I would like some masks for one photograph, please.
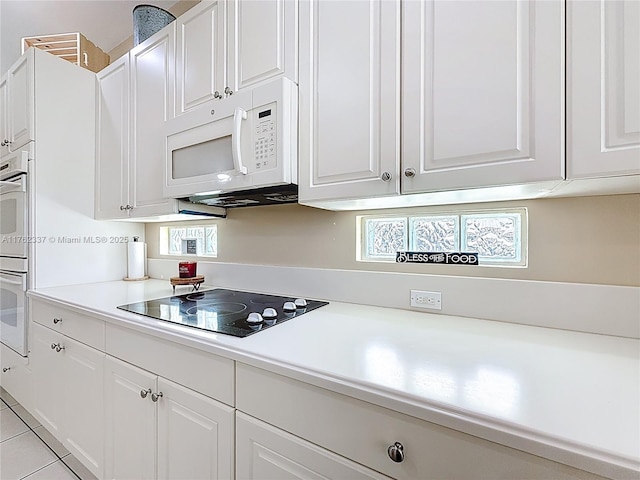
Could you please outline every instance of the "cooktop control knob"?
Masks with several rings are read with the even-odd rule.
[[[277,318],[277,311],[273,308],[265,308],[262,314],[262,317],[266,320],[272,320]]]
[[[301,298],[299,298],[295,300],[295,304],[297,308],[305,308],[307,307],[307,303],[305,299]]]
[[[294,312],[297,308],[295,303],[293,302],[287,301],[289,302],[285,302],[283,306],[283,310],[286,312]]]
[[[249,324],[258,324],[263,322],[263,318],[261,314],[256,312],[253,312],[248,315],[246,322]]]

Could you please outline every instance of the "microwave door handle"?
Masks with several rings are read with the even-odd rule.
[[[234,114],[232,149],[232,154],[235,170],[239,173],[246,175],[248,171],[247,167],[243,165],[241,154],[241,128],[242,120],[247,119],[247,112],[240,108],[236,108]]]

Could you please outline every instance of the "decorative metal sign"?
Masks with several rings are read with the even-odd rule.
[[[197,239],[193,238],[188,238],[190,239],[182,239],[182,254],[186,254],[195,255],[197,254]]]
[[[417,263],[440,264],[463,265],[478,265],[478,253],[462,252],[406,252],[400,251],[396,253],[396,263]]]

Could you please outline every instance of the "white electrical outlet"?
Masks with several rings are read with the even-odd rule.
[[[411,297],[410,306],[415,307],[429,309],[440,310],[442,309],[441,300],[441,292],[432,292],[415,290],[411,290]]]

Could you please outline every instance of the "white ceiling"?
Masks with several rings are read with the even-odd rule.
[[[4,74],[21,53],[21,37],[62,33],[79,32],[107,53],[133,34],[132,11],[137,4],[152,5],[167,9],[175,4],[178,0],[166,0],[162,1],[146,0],[134,1],[121,0],[0,0],[0,74]]]

